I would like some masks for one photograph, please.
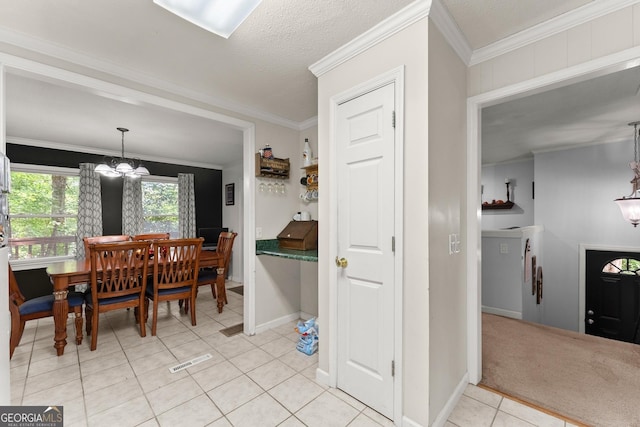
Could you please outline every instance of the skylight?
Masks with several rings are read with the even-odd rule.
[[[261,0],[152,0],[158,5],[188,21],[222,37],[228,38],[251,13],[260,4]]]

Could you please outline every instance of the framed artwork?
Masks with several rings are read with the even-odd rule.
[[[230,205],[234,205],[234,201],[235,193],[234,183],[230,183],[225,185],[225,203],[228,207]]]

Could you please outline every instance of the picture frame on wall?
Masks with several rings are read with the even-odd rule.
[[[234,199],[235,195],[235,187],[234,183],[230,183],[225,185],[225,203],[227,206],[234,205],[235,203]]]

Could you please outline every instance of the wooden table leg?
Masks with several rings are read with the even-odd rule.
[[[57,354],[59,356],[63,355],[66,344],[67,333],[66,332],[66,325],[68,313],[68,304],[67,297],[68,291],[66,290],[53,291],[54,298],[53,313],[55,327],[54,348],[56,348]]]
[[[225,295],[225,291],[224,286],[225,288],[224,268],[220,266],[217,270],[216,288],[218,312],[221,313],[223,310]]]

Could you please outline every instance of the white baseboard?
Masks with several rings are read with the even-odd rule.
[[[328,372],[325,371],[317,367],[316,372],[316,381],[326,386],[330,386],[330,378]]]
[[[403,416],[402,419],[402,426],[405,427],[425,427],[420,424],[416,422],[405,416]]]
[[[269,329],[272,329],[282,325],[299,319],[300,317],[300,312],[295,312],[270,321],[260,325],[256,325],[255,332],[257,334]]]
[[[486,312],[486,313],[498,315],[522,320],[522,314],[523,313],[514,311],[508,310],[492,307],[488,307],[483,305],[482,308],[482,312]]]
[[[466,371],[461,380],[456,387],[454,391],[432,424],[432,427],[443,427],[446,423],[448,419],[464,392],[466,388],[469,383],[469,377]]]

